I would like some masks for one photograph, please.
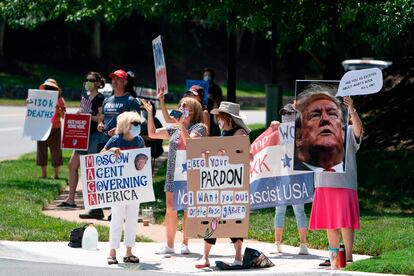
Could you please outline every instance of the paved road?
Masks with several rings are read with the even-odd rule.
[[[0,106],[0,160],[17,157],[22,154],[35,151],[36,149],[36,142],[22,139],[22,135],[25,116],[26,108],[22,107]],[[250,111],[242,111],[247,117],[246,124],[261,123],[265,123],[265,111],[261,110],[257,111]],[[158,112],[158,117],[163,124],[165,122],[161,117],[161,112]],[[69,109],[68,112],[75,112],[75,109]]]

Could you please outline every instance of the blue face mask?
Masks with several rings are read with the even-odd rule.
[[[137,126],[131,125],[130,133],[132,137],[139,136],[141,130],[141,126],[139,123]]]

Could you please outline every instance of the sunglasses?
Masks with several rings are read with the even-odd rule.
[[[93,79],[92,79],[85,79],[85,82],[94,82],[95,83],[100,81]]]
[[[142,124],[137,122],[136,122],[132,122],[130,123],[134,126],[138,126]]]

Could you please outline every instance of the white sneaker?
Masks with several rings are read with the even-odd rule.
[[[278,240],[273,246],[270,252],[268,253],[273,254],[282,253],[282,247],[280,242]]]
[[[234,260],[232,264],[230,265],[233,266],[242,266],[243,265],[242,261],[238,260]]]
[[[174,248],[171,248],[166,245],[167,246],[162,247],[160,250],[155,252],[155,254],[173,254],[175,253]]]
[[[180,251],[182,255],[186,255],[190,254],[190,251],[187,245],[183,244],[181,245],[181,249]]]
[[[309,254],[307,246],[305,243],[301,243],[299,247],[299,253],[297,254],[302,255],[307,255]]]

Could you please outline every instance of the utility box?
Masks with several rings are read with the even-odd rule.
[[[266,126],[269,126],[272,120],[275,120],[280,121],[281,119],[279,114],[279,110],[282,108],[283,104],[283,93],[282,88],[280,85],[276,84],[266,84],[265,86],[266,98]]]

